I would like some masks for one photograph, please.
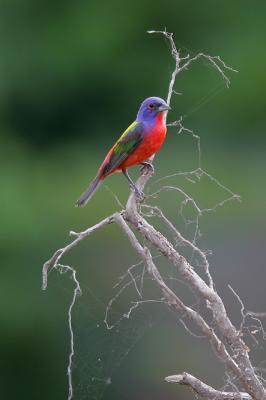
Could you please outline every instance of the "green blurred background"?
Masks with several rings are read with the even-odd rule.
[[[0,394],[2,399],[67,399],[67,379],[66,372],[69,350],[69,333],[67,323],[67,310],[72,298],[73,285],[68,276],[51,272],[47,292],[41,292],[41,267],[55,249],[67,243],[69,230],[82,230],[119,208],[109,189],[103,186],[85,209],[76,209],[72,204],[93,176],[110,145],[135,117],[140,102],[146,97],[153,95],[165,97],[173,65],[168,46],[162,37],[145,33],[150,29],[165,29],[174,33],[177,46],[183,51],[183,55],[203,52],[220,56],[240,73],[230,75],[232,82],[230,90],[226,89],[219,75],[205,62],[199,62],[177,79],[176,90],[183,94],[174,96],[169,121],[184,116],[184,125],[200,135],[202,148],[202,166],[242,198],[242,203],[232,202],[201,219],[201,246],[213,250],[211,261],[214,278],[235,323],[239,323],[239,306],[226,285],[230,283],[242,298],[247,308],[257,311],[265,310],[265,145],[265,99],[266,77],[265,27],[266,3],[259,1],[157,1],[127,2],[121,1],[0,0],[0,60],[1,228],[0,335],[1,353]],[[189,336],[176,317],[160,304],[146,304],[112,330],[106,330],[103,324],[106,306],[116,292],[113,287],[122,273],[138,259],[117,227],[110,226],[92,236],[63,261],[76,267],[83,291],[73,314],[77,353],[74,359],[74,381],[75,399],[192,399],[193,395],[186,390],[163,382],[165,376],[186,370],[219,387],[224,385],[223,371],[205,341]],[[158,178],[197,166],[197,143],[189,136],[176,135],[176,129],[169,129],[167,141],[155,161],[156,175],[150,185]],[[223,199],[226,194],[203,182],[193,194],[203,207],[208,207]],[[178,214],[179,197],[170,194],[162,196],[161,205],[185,235],[191,233],[182,223]],[[131,288],[112,308],[110,319],[115,322],[137,296]],[[107,185],[125,203],[129,191],[123,176],[118,175],[108,178]],[[263,346],[247,339],[253,350],[252,358],[257,366],[265,357]],[[150,284],[145,298],[160,298]],[[158,264],[166,270],[170,268],[159,258]],[[131,174],[137,178],[137,170]]]

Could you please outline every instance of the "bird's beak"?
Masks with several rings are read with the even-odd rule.
[[[160,112],[165,111],[171,110],[171,107],[170,106],[166,104],[161,104],[163,105],[160,105],[158,109]]]

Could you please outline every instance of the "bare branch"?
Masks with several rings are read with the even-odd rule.
[[[73,397],[73,390],[72,373],[72,369],[74,353],[74,335],[72,323],[72,311],[74,306],[76,302],[77,297],[81,295],[81,288],[78,280],[76,276],[76,270],[70,266],[59,264],[56,265],[61,273],[65,273],[70,271],[71,275],[71,278],[75,284],[75,288],[74,288],[72,300],[69,307],[68,312],[68,324],[70,335],[70,347],[69,360],[67,369],[68,383],[68,400],[71,400]]]
[[[213,56],[207,55],[203,53],[199,53],[192,57],[188,54],[187,56],[180,58],[180,51],[176,47],[173,37],[173,34],[166,31],[151,30],[146,33],[153,34],[161,34],[170,42],[171,50],[171,54],[175,61],[175,68],[172,74],[171,80],[169,86],[167,101],[170,105],[171,96],[174,91],[174,87],[175,81],[177,74],[181,73],[182,71],[187,70],[190,64],[201,58],[203,58],[210,62],[213,67],[218,71],[224,80],[227,87],[231,86],[230,85],[230,80],[227,76],[224,71],[225,70],[237,73],[238,71],[229,66],[222,60],[220,56]],[[181,64],[182,61],[186,61],[182,65]]]
[[[252,397],[248,393],[238,392],[229,392],[221,391],[217,390],[206,384],[197,378],[186,372],[181,373],[183,374],[174,375],[166,377],[165,380],[170,383],[177,383],[183,385],[189,386],[195,393],[197,395],[208,400],[252,400]]]
[[[167,99],[167,104],[170,104],[172,95],[174,91],[174,87],[176,76],[180,71],[180,63],[181,59],[180,58],[180,54],[176,47],[173,37],[173,33],[170,33],[165,30],[166,31],[156,31],[152,30],[147,32],[147,33],[152,34],[160,34],[164,35],[166,39],[170,42],[172,56],[175,62],[175,67],[172,73],[171,79],[169,85]]]
[[[206,338],[207,338],[214,349],[217,355],[222,361],[226,363],[227,367],[240,377],[241,372],[234,360],[227,351],[225,346],[219,339],[212,328],[207,323],[199,313],[184,304],[178,296],[166,285],[161,276],[153,260],[149,249],[141,246],[135,235],[121,215],[117,213],[114,215],[114,219],[126,234],[131,244],[147,265],[149,273],[157,285],[161,290],[163,295],[166,299],[168,305],[174,308],[179,312],[181,311],[192,321],[196,324]]]
[[[243,332],[243,328],[245,321],[247,315],[245,311],[245,307],[243,302],[240,297],[232,287],[231,285],[228,285],[228,287],[232,292],[240,304],[241,308],[240,313],[241,311],[242,320],[239,328],[239,332],[241,333]]]
[[[180,73],[183,70],[187,69],[191,63],[199,59],[199,58],[203,58],[209,61],[217,70],[220,73],[224,80],[227,87],[231,86],[230,85],[230,81],[223,70],[224,69],[237,73],[238,71],[226,65],[224,61],[219,57],[221,56],[213,56],[207,55],[203,53],[200,53],[195,56],[191,58],[188,55],[188,60],[185,64],[184,63],[180,69]]]
[[[138,213],[138,206],[134,195],[131,194],[128,201],[126,211],[124,218],[132,224],[145,238],[149,242],[168,259],[170,263],[174,265],[185,281],[195,292],[199,297],[205,299],[207,307],[211,310],[217,330],[231,348],[238,365],[238,376],[248,393],[258,400],[266,399],[266,393],[264,388],[256,375],[253,367],[249,359],[249,350],[244,343],[227,315],[224,305],[221,299],[214,289],[207,285],[189,264],[185,258],[178,253],[170,242]],[[141,246],[137,243],[136,249],[141,256]],[[130,240],[132,244],[132,235]]]
[[[47,287],[47,277],[49,269],[56,267],[56,266],[63,255],[71,250],[76,246],[85,238],[93,233],[98,229],[104,226],[113,222],[113,216],[110,216],[91,227],[82,232],[76,233],[78,232],[70,231],[70,235],[77,237],[74,240],[64,247],[57,250],[49,260],[45,262],[43,266],[42,273],[42,288],[44,291]]]
[[[199,218],[203,213],[215,210],[230,200],[240,200],[238,196],[201,168],[199,156],[199,167],[189,173],[179,172],[175,175],[182,175],[192,182],[198,181],[204,175],[219,187],[227,192],[229,197],[221,201],[211,208],[201,208],[195,200],[182,189],[173,186],[165,185],[154,194],[160,193],[163,189],[176,191],[183,196],[182,207],[188,202],[192,204],[197,213],[196,222],[196,232],[192,243],[184,238],[158,207],[153,207],[146,204],[141,206],[133,191],[129,197],[125,209],[108,217],[81,233],[69,232],[75,239],[64,247],[57,250],[51,258],[44,264],[42,278],[44,290],[47,286],[47,276],[49,269],[56,267],[61,271],[71,271],[73,280],[76,285],[69,311],[68,318],[71,337],[71,349],[68,368],[69,386],[69,400],[73,397],[72,383],[71,378],[72,359],[74,355],[74,343],[71,314],[77,296],[80,292],[80,286],[76,278],[75,270],[70,267],[59,264],[60,259],[86,237],[101,227],[114,222],[121,228],[143,263],[147,265],[147,272],[151,278],[160,290],[163,298],[159,302],[165,303],[177,313],[193,322],[210,344],[218,358],[224,363],[227,375],[234,377],[227,381],[234,392],[228,392],[216,390],[189,374],[185,373],[165,378],[169,382],[175,382],[189,386],[199,395],[207,399],[226,400],[266,400],[266,392],[263,385],[264,381],[257,374],[249,359],[249,350],[242,338],[242,331],[245,319],[248,315],[256,321],[256,316],[250,312],[246,312],[243,303],[234,290],[230,287],[240,303],[243,320],[240,331],[234,326],[228,316],[222,300],[216,291],[209,269],[209,263],[206,255],[196,244]],[[156,265],[150,251],[147,246],[152,247],[160,254],[164,256],[180,275],[183,281],[205,305],[212,315],[212,326],[202,316],[200,311],[195,311],[193,307],[185,305],[182,300],[164,281]],[[148,31],[154,33],[162,34],[170,43],[171,53],[175,63],[168,89],[167,103],[170,104],[174,90],[176,76],[189,67],[191,63],[203,57],[213,65],[229,87],[229,79],[224,71],[236,71],[226,65],[220,57],[207,55],[200,53],[193,57],[180,57],[180,52],[176,47],[172,34],[165,31]],[[207,284],[187,260],[176,249],[174,245],[165,236],[146,220],[141,212],[142,207],[153,209],[163,220],[168,227],[176,236],[180,240],[187,245],[201,257],[208,279]],[[138,288],[137,281],[143,282],[144,271],[136,276],[132,271],[138,264],[134,264],[128,269],[127,274],[131,279],[121,287],[116,295],[108,304],[104,321],[109,330],[114,326],[108,324],[107,317],[112,304],[128,286],[134,286],[140,300],[133,302],[128,312],[123,315],[118,322],[124,318],[129,318],[131,314],[140,304],[159,300],[144,300],[142,290]],[[178,133],[184,132],[192,135],[197,141],[198,149],[200,154],[200,138],[190,130],[182,126],[182,118],[171,124],[179,127]],[[153,174],[149,171],[138,178],[136,185],[142,191]],[[146,242],[146,246],[141,245],[135,233],[136,231]],[[243,394],[238,388],[238,384],[240,389],[247,391]],[[258,327],[264,333],[262,324]]]
[[[193,251],[199,254],[203,262],[203,266],[205,270],[206,274],[208,278],[210,287],[213,288],[214,286],[213,280],[210,274],[209,269],[209,263],[205,253],[194,243],[187,239],[185,239],[172,223],[163,213],[160,208],[156,206],[144,205],[141,207],[145,207],[154,210],[162,219],[168,227],[169,228],[173,231],[176,236],[176,238],[180,240],[183,243],[187,245],[192,248]]]
[[[248,315],[253,316],[259,318],[266,318],[266,312],[261,312],[247,311]]]

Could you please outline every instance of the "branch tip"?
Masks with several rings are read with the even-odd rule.
[[[165,380],[170,383],[176,383],[190,387],[194,391],[196,395],[198,395],[204,399],[209,400],[252,400],[252,397],[247,393],[238,391],[234,392],[228,392],[221,390],[217,390],[201,381],[201,380],[193,376],[186,372],[181,373],[183,374],[174,375],[166,377]]]

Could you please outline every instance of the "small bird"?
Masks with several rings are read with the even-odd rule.
[[[170,106],[162,98],[156,97],[149,97],[143,101],[139,109],[136,119],[126,130],[108,152],[94,179],[86,190],[76,202],[76,206],[83,206],[87,203],[106,177],[116,172],[122,172],[129,182],[130,186],[139,198],[143,195],[134,183],[128,174],[127,168],[137,164],[141,164],[147,167],[153,168],[152,164],[146,161],[148,159],[159,150],[165,139],[166,135],[165,113],[170,110]]]

